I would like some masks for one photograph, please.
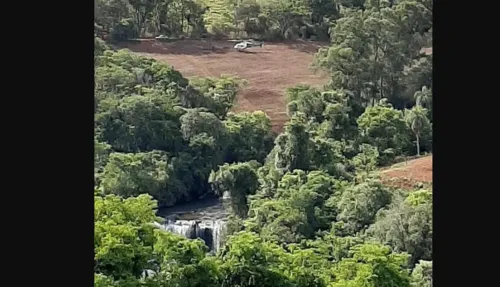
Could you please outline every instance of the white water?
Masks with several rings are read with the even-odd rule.
[[[206,221],[206,220],[201,221],[193,220],[172,220],[167,222],[163,225],[157,224],[157,226],[167,231],[171,232],[175,234],[181,235],[189,239],[194,239],[198,238],[203,240],[210,250],[216,252],[220,249],[223,233],[226,223],[225,221],[221,220]]]
[[[221,199],[211,199],[199,200],[195,202],[179,205],[170,208],[166,208],[159,210],[159,215],[165,218],[167,222],[163,225],[158,224],[159,227],[170,232],[192,239],[198,238],[203,240],[210,250],[216,252],[221,248],[226,222],[227,214],[223,206],[222,202],[225,198]]]

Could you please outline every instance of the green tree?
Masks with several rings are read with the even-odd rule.
[[[125,279],[131,277],[138,278],[144,269],[148,268],[148,261],[152,258],[154,237],[152,223],[158,219],[153,210],[156,204],[149,195],[141,195],[135,198],[123,199],[115,195],[108,195],[105,197],[94,197],[94,240],[95,264],[94,268],[95,272],[116,280],[121,279]],[[104,278],[99,278],[100,282],[108,280]]]
[[[275,158],[274,160],[276,168],[285,171],[292,171],[296,169],[309,170],[310,164],[310,148],[311,144],[310,140],[310,136],[307,130],[307,126],[305,125],[303,117],[299,116],[294,116],[285,128],[285,132],[279,135],[275,140],[276,148]]]
[[[352,258],[343,258],[333,269],[335,280],[329,287],[353,286],[382,287],[410,286],[410,277],[406,268],[407,262],[407,254],[402,254],[392,253],[389,247],[377,244],[368,243],[352,247],[353,254]]]
[[[381,99],[386,98],[398,108],[403,108],[412,99],[404,96],[407,88],[402,83],[401,79],[405,78],[405,67],[411,66],[413,59],[418,56],[423,45],[427,45],[422,39],[432,26],[432,10],[421,1],[399,1],[395,3],[388,1],[365,1],[364,9],[346,8],[351,5],[344,5],[341,11],[341,16],[334,24],[331,30],[332,45],[327,48],[320,49],[315,58],[315,66],[325,69],[331,74],[330,86],[335,89],[346,89],[355,102],[364,106],[373,105]],[[412,85],[407,87],[413,89]]]
[[[368,233],[376,238],[380,241],[390,246],[397,252],[408,252],[411,256],[410,266],[412,266],[419,260],[432,260],[432,227],[433,223],[432,206],[432,196],[430,191],[419,191],[405,200],[397,196],[389,209],[380,211],[374,224],[369,228]]]
[[[348,188],[343,193],[337,205],[338,213],[337,220],[345,223],[344,229],[347,234],[353,235],[366,228],[375,221],[376,213],[382,208],[388,205],[391,201],[391,193],[380,182],[371,180]]]
[[[427,112],[427,116],[432,123],[433,114],[432,109],[432,103],[433,97],[432,90],[431,88],[427,88],[427,86],[422,86],[421,90],[415,92],[414,97],[416,101],[416,105],[426,108]]]
[[[248,211],[247,196],[255,193],[259,185],[257,176],[255,163],[245,163],[227,164],[220,166],[217,172],[212,171],[209,180],[215,193],[223,197],[226,193],[230,196],[231,209],[234,214],[235,215],[241,218],[246,218]]]
[[[159,201],[160,205],[170,205],[174,203],[185,195],[186,190],[175,188],[174,184],[176,179],[172,174],[172,166],[167,163],[167,155],[159,150],[146,153],[125,154],[119,153],[112,153],[107,164],[104,168],[101,179],[101,184],[103,191],[107,194],[113,193],[125,197],[136,196],[143,193],[147,193],[151,195]]]
[[[138,96],[128,97],[121,100],[111,100],[101,101],[99,110],[96,116],[96,126],[102,131],[100,137],[111,145],[115,151],[131,152],[161,150],[174,152],[180,150],[181,136],[179,132],[180,125],[179,120],[179,112],[174,109],[173,105],[158,97]]]
[[[286,37],[288,31],[297,20],[306,15],[307,11],[307,8],[304,1],[290,0],[266,0],[264,1],[260,1],[258,2],[261,6],[262,11],[267,17],[270,22],[277,27],[279,33],[278,36],[282,37]]]
[[[208,0],[205,2],[209,9],[205,14],[204,17],[205,26],[207,31],[218,36],[227,35],[235,31],[235,21],[234,8],[237,2],[233,0]]]
[[[430,131],[430,122],[426,115],[427,111],[423,108],[418,105],[409,110],[405,110],[405,119],[408,126],[411,131],[412,131],[416,138],[416,143],[417,155],[420,156],[420,144],[422,133],[425,131]]]
[[[346,236],[344,237],[336,235],[336,228],[333,223],[330,230],[321,232],[320,237],[315,240],[310,242],[310,246],[315,249],[315,253],[320,254],[323,259],[329,262],[339,262],[345,258],[349,258],[352,256],[352,252],[351,248],[358,245],[362,244],[364,242],[362,238],[353,236]]]
[[[96,57],[100,56],[105,52],[103,51],[109,50],[109,48],[103,40],[97,37],[95,37],[94,40],[94,62],[96,62]]]
[[[204,112],[200,109],[189,109],[185,114],[180,117],[181,126],[181,130],[184,139],[189,143],[190,153],[194,158],[195,162],[191,164],[196,168],[198,177],[200,182],[206,184],[205,188],[209,188],[207,180],[211,170],[215,169],[218,165],[223,163],[225,149],[227,145],[227,141],[225,128],[222,122],[212,113]]]
[[[373,107],[368,107],[362,115],[357,119],[361,140],[377,148],[380,153],[379,164],[384,165],[390,163],[396,155],[400,154],[408,149],[409,143],[409,132],[402,112],[389,105],[380,104]]]
[[[117,284],[110,278],[109,277],[102,274],[94,274],[94,287],[117,287]]]
[[[354,164],[359,171],[363,171],[366,173],[366,177],[372,171],[374,171],[377,165],[377,162],[379,154],[377,148],[367,144],[363,144],[359,146],[360,153],[356,155],[353,159]]]
[[[268,30],[267,23],[267,18],[261,12],[261,8],[256,0],[240,0],[242,1],[237,1],[237,5],[235,9],[235,20],[238,25],[238,28],[246,32],[246,36],[258,35],[262,35]]]
[[[220,78],[197,78],[191,79],[190,84],[197,89],[205,96],[204,107],[208,108],[210,112],[214,113],[219,119],[223,120],[226,118],[227,114],[232,107],[240,86],[245,83],[245,82],[235,77],[228,76],[224,76]]]
[[[181,127],[181,131],[184,139],[188,141],[194,138],[196,135],[205,134],[211,137],[215,140],[220,139],[224,134],[224,127],[221,121],[213,114],[208,112],[204,112],[203,109],[188,109],[185,114],[180,117]]]
[[[153,0],[128,0],[129,3],[131,7],[133,17],[135,21],[135,23],[137,30],[137,34],[143,36],[145,31],[142,29],[145,29],[145,25],[149,15],[153,10],[155,6],[154,5],[155,1]]]
[[[318,129],[318,133],[323,137],[331,138],[337,140],[353,138],[356,134],[355,123],[352,118],[352,110],[349,105],[347,96],[343,91],[331,90],[321,91],[305,85],[299,85],[287,90],[286,94],[288,105],[287,107],[289,116],[302,115],[310,121],[310,128]],[[320,124],[318,127],[315,127],[315,123]]]
[[[412,99],[421,105],[429,109],[432,107],[425,104],[430,104],[430,102],[426,102],[427,96],[431,94],[432,82],[432,55],[427,56],[412,60],[410,64],[404,69],[403,75],[403,79],[404,85],[408,88],[404,95],[405,98]],[[419,99],[418,100],[416,96],[420,98],[421,94],[416,93],[421,92],[424,85],[427,89],[424,94],[424,98]]]
[[[159,275],[154,278],[162,286],[187,287],[208,287],[215,286],[217,275],[216,267],[210,259],[205,257],[208,250],[207,246],[200,240],[188,240],[180,236],[160,230],[155,230],[156,240],[154,244],[154,253],[157,257]]]
[[[187,287],[215,287],[214,283],[217,282],[218,272],[213,260],[206,257],[207,248],[201,240],[189,240],[180,236],[155,228],[153,223],[162,220],[155,215],[156,202],[150,196],[144,195],[123,199],[115,195],[108,195],[104,197],[94,196],[95,206],[94,210],[95,224],[94,238],[95,260],[94,286],[124,286],[137,287],[141,286],[156,287],[164,286]],[[150,276],[143,278],[144,273],[148,271]]]
[[[224,123],[228,133],[229,141],[226,156],[226,162],[244,162],[254,160],[263,163],[266,157],[272,149],[274,142],[274,135],[271,129],[271,122],[269,117],[264,113],[260,111],[250,113],[246,112],[237,114],[230,114]]]
[[[281,243],[292,243],[299,242],[303,239],[310,239],[314,237],[315,232],[319,229],[325,229],[334,217],[334,210],[325,206],[326,200],[342,188],[342,184],[324,172],[318,171],[313,171],[308,174],[300,170],[295,170],[294,172],[285,174],[279,183],[273,199],[266,198],[264,194],[258,194],[262,197],[256,197],[252,200],[250,214],[250,218],[247,222],[247,226],[252,230],[258,231],[261,237]]]
[[[432,280],[433,276],[432,267],[432,261],[428,261],[420,260],[413,270],[412,274],[411,275],[411,286],[414,287],[432,287]]]
[[[96,0],[95,5],[94,18],[96,23],[105,31],[110,32],[113,28],[117,27],[122,20],[130,17],[128,1],[114,0]]]
[[[288,278],[287,279],[277,267],[280,261],[279,255],[280,247],[263,241],[257,234],[249,232],[240,232],[230,237],[224,249],[221,253],[221,262],[219,267],[221,274],[221,286],[234,286],[249,287],[253,286],[272,287],[278,287],[293,286]]]
[[[348,180],[352,180],[352,175],[348,169],[349,163],[345,155],[345,146],[343,142],[334,140],[330,138],[326,138],[321,136],[318,136],[312,139],[311,160],[311,170],[319,170],[327,172],[327,173],[340,179]]]
[[[432,104],[432,90],[427,88],[426,86],[423,86],[421,90],[422,91],[417,91],[414,96],[416,101],[416,103],[419,107],[420,106],[427,108],[430,108]]]
[[[100,173],[106,164],[111,150],[111,146],[108,144],[104,142],[99,142],[95,137],[94,140],[94,172],[96,173]]]

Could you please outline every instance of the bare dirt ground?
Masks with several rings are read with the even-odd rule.
[[[328,78],[325,73],[313,72],[310,68],[314,54],[324,44],[301,41],[293,41],[278,43],[265,43],[263,48],[258,47],[250,49],[245,52],[238,52],[233,49],[235,42],[225,41],[213,41],[211,46],[209,40],[184,40],[168,43],[164,43],[152,40],[135,43],[128,43],[120,46],[142,55],[166,62],[187,77],[218,77],[225,74],[234,75],[247,80],[247,85],[240,91],[233,112],[262,110],[270,117],[275,131],[280,132],[288,118],[286,114],[286,103],[283,95],[286,88],[299,84],[308,84],[314,86],[320,86],[328,83]]]
[[[433,169],[432,168],[432,155],[429,156],[423,157],[405,162],[399,163],[390,167],[382,169],[380,173],[382,179],[385,184],[406,189],[414,189],[416,184],[420,182],[427,186],[432,184]]]

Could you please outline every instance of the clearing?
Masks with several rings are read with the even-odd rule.
[[[286,112],[286,103],[283,95],[286,88],[299,84],[308,84],[314,86],[322,86],[328,82],[328,76],[324,73],[311,71],[310,67],[314,55],[319,48],[325,45],[317,42],[297,41],[291,41],[276,43],[264,43],[264,48],[257,47],[249,49],[245,52],[238,52],[233,49],[235,42],[225,41],[212,41],[212,45],[209,40],[181,40],[169,43],[152,40],[142,40],[142,41],[122,44],[119,48],[126,48],[141,55],[165,62],[172,66],[186,77],[218,77],[222,75],[234,75],[246,80],[248,84],[240,91],[233,112],[262,110],[270,117],[274,131],[281,132],[284,124],[288,119]]]
[[[415,189],[416,184],[423,183],[425,187],[431,186],[433,173],[432,162],[433,158],[430,154],[429,156],[422,157],[405,162],[398,163],[390,167],[384,168],[379,172],[383,181],[383,182],[389,185],[406,189]]]

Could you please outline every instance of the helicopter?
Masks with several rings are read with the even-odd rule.
[[[252,40],[253,41],[244,41],[236,44],[234,47],[238,52],[240,52],[244,51],[249,48],[256,47],[260,47],[262,48],[264,44],[263,43],[263,42],[258,43]]]

